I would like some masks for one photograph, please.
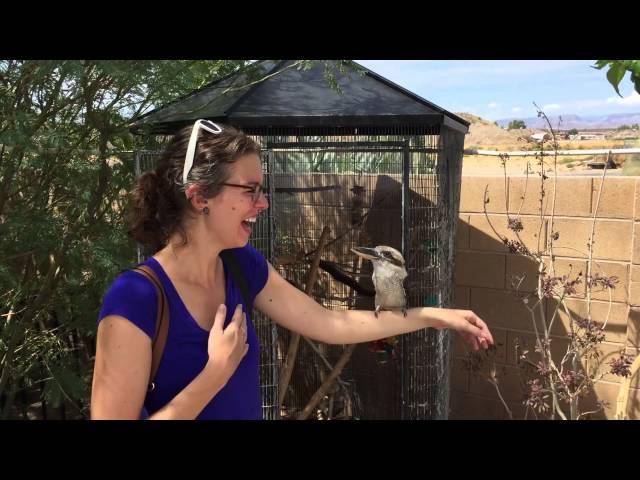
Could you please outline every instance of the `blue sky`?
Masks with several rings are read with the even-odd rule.
[[[575,114],[582,116],[640,112],[640,96],[635,92],[627,74],[620,84],[620,91],[624,98],[618,96],[606,79],[606,70],[591,69],[596,60],[472,60],[468,61],[426,60],[356,60],[362,65],[447,110],[453,112],[467,112],[491,120],[513,117],[536,117],[534,101],[549,115]]]

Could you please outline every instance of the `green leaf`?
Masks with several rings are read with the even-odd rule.
[[[618,95],[622,97],[619,91],[619,85],[626,72],[625,68],[621,63],[616,63],[611,66],[607,73],[607,78],[615,90]]]
[[[632,73],[631,76],[631,80],[634,84],[634,88],[637,93],[640,94],[640,73]]]
[[[592,68],[600,70],[609,64],[611,62],[608,60],[598,60],[594,66],[592,66]]]

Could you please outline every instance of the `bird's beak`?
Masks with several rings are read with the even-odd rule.
[[[381,258],[379,254],[376,250],[372,248],[362,247],[355,247],[350,250],[362,258],[371,260],[375,260]]]

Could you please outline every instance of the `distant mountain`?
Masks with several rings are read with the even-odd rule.
[[[598,116],[587,116],[581,117],[577,115],[561,115],[562,121],[560,129],[565,130],[574,128],[579,130],[600,129],[614,129],[622,125],[640,124],[640,111],[633,113],[623,113]],[[543,119],[535,117],[526,118],[516,117],[497,120],[498,126],[505,127],[513,120],[523,120],[528,128],[538,129],[547,127],[546,123]],[[553,127],[556,128],[558,124],[558,116],[553,116],[549,115],[549,119]]]

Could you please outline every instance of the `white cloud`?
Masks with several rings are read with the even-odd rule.
[[[549,104],[542,107],[543,112],[544,111],[557,110],[561,108],[562,107],[558,104],[552,103],[554,104]]]
[[[514,113],[517,113],[523,110],[522,109],[521,107],[514,107],[510,110]]]
[[[492,102],[488,104],[488,108],[494,108],[498,107],[498,104],[496,102]]]
[[[607,104],[607,100],[579,100],[575,102],[575,108],[578,110],[589,109],[594,108],[601,107]]]
[[[605,107],[611,108],[609,107],[615,106],[625,108],[636,108],[640,107],[640,95],[634,91],[631,94],[625,97],[609,97],[604,100],[595,100],[591,99],[574,101],[572,108],[577,110],[594,109]]]
[[[629,96],[625,97],[611,97],[607,98],[607,104],[613,104],[630,107],[636,107],[640,106],[640,94],[634,91]]]

